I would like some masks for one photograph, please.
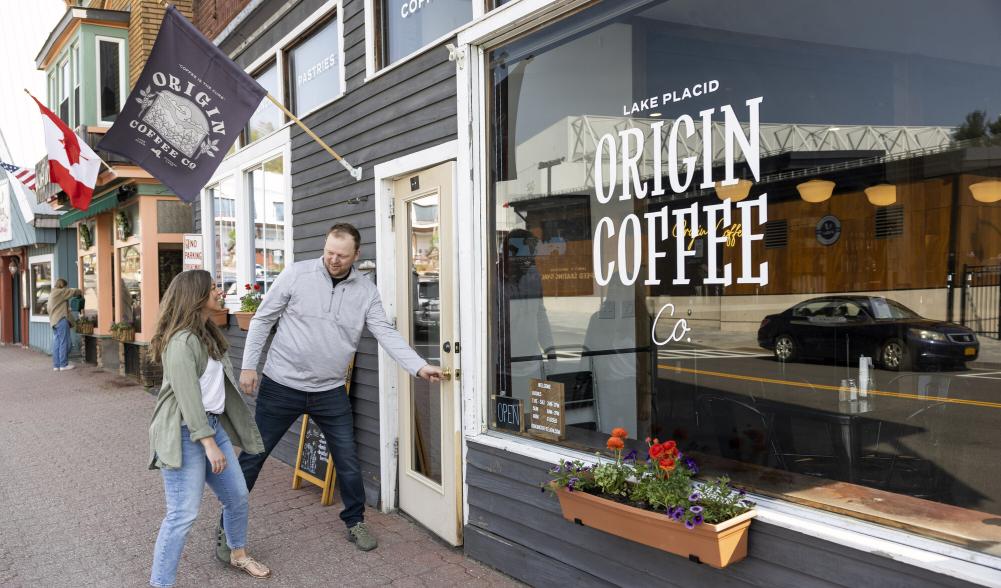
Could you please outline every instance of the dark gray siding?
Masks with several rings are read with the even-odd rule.
[[[428,147],[455,139],[457,134],[455,70],[444,47],[437,47],[365,84],[364,1],[348,0],[344,2],[343,25],[347,87],[345,95],[327,107],[309,116],[303,121],[349,162],[363,169],[363,181],[357,182],[317,144],[297,127],[293,127],[292,148],[293,222],[294,254],[296,260],[315,258],[321,254],[326,230],[335,222],[350,222],[360,229],[362,237],[361,260],[375,260],[374,165]],[[370,501],[377,498],[379,489],[379,405],[377,343],[366,332],[357,355],[352,391],[357,446]]]
[[[298,126],[292,126],[292,217],[295,260],[300,261],[320,256],[326,231],[334,222],[350,222],[359,228],[362,236],[361,260],[375,260],[374,165],[457,137],[454,65],[449,62],[446,48],[439,46],[365,84],[364,0],[344,0],[342,20],[347,90],[342,97],[303,120],[334,149],[364,172],[363,181],[357,182]],[[379,427],[377,342],[366,332],[357,355],[352,391],[356,440],[369,502],[374,504],[379,498]],[[242,67],[248,65],[312,13],[323,0],[303,0],[254,40],[235,59]],[[252,29],[266,22],[284,3],[267,1],[221,46],[229,54],[254,34]],[[290,464],[295,458],[299,427],[296,423],[275,450],[274,456]],[[237,367],[242,359],[245,337],[232,318],[228,333],[232,361]],[[197,230],[201,212],[196,207],[195,220]]]
[[[531,585],[618,586],[806,587],[823,586],[910,588],[941,586],[971,586],[946,576],[938,575],[881,557],[837,545],[755,520],[751,527],[748,559],[720,571],[588,528],[575,525],[563,519],[556,498],[539,490],[539,484],[549,479],[546,463],[471,442],[468,447],[467,480],[469,487],[469,523],[465,528],[465,553]]]

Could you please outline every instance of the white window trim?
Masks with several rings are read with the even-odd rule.
[[[364,10],[365,36],[366,76],[364,82],[368,82],[381,76],[399,67],[420,55],[454,37],[486,14],[485,3],[490,0],[472,0],[472,17],[470,21],[458,27],[392,63],[384,66],[379,70],[376,55],[382,53],[381,48],[376,45],[377,27],[381,27],[382,22],[377,22],[376,15],[375,3],[383,0],[365,0]]]
[[[31,275],[31,269],[32,265],[42,263],[49,263],[51,267],[51,278],[50,295],[56,279],[57,280],[53,253],[35,256],[29,257],[28,266],[26,269],[27,281],[28,286],[25,293],[27,299],[30,316],[30,322],[37,323],[49,323],[49,314],[37,316],[34,312],[34,300],[33,283]]]
[[[247,171],[277,156],[283,156],[283,174],[285,182],[285,219],[284,223],[285,263],[286,267],[294,262],[294,244],[292,238],[293,217],[292,206],[290,129],[287,125],[225,159],[201,192],[201,232],[203,236],[203,257],[206,269],[214,274],[216,265],[214,205],[209,187],[229,177],[233,178],[233,191],[235,199],[237,264],[237,283],[252,283],[256,281],[254,254],[254,234],[253,203],[251,197],[251,187],[246,178]],[[235,295],[227,297],[226,304],[229,309],[239,309],[239,289]]]
[[[125,39],[114,37],[97,35],[94,39],[95,61],[95,85],[94,89],[95,95],[95,119],[98,126],[110,127],[114,121],[102,120],[101,115],[100,79],[101,71],[100,44],[102,41],[116,43],[118,47],[120,72],[119,70],[120,94],[121,98],[120,109],[124,108],[128,95],[128,62],[125,53]]]
[[[397,316],[396,301],[396,243],[391,215],[393,199],[393,181],[427,168],[449,161],[456,160],[459,154],[459,142],[454,140],[374,166],[376,234],[376,261],[377,283],[384,310],[388,319],[394,322]],[[399,367],[380,345],[378,359],[379,387],[380,461],[380,482],[382,512],[390,512],[396,509],[397,497],[398,457],[396,449],[399,434],[398,383]],[[461,399],[455,395],[454,415],[461,415],[460,405]],[[459,201],[456,180],[453,190],[453,208]],[[463,481],[465,477],[465,443],[462,447]],[[464,510],[468,510],[465,483],[463,482],[463,492]],[[457,259],[461,254],[455,241],[452,248]],[[453,300],[458,300],[461,307],[461,296],[454,296]]]
[[[252,76],[268,63],[274,61],[277,69],[280,95],[274,97],[291,111],[294,105],[286,103],[285,89],[287,81],[286,53],[311,28],[334,12],[337,25],[340,84],[340,93],[310,110],[303,113],[295,113],[296,117],[302,119],[334,103],[346,94],[346,69],[344,49],[343,22],[343,0],[329,0],[248,66],[245,71]],[[237,154],[267,138],[270,134],[253,143],[238,147]],[[287,130],[294,122],[288,121],[271,134]]]
[[[583,4],[585,0],[516,0],[491,12],[458,33],[457,46],[463,58],[456,61],[457,113],[470,124],[459,124],[457,169],[470,169],[470,175],[460,174],[457,193],[472,195],[457,199],[456,232],[460,254],[457,270],[460,292],[487,292],[489,266],[487,262],[490,228],[486,226],[488,159],[486,149],[486,95],[488,79],[486,52],[526,30],[557,19],[563,14]],[[944,542],[852,518],[769,498],[757,496],[759,520],[843,546],[986,586],[1000,586],[1001,558],[966,549]],[[563,459],[595,460],[594,455],[486,429],[487,395],[490,389],[488,352],[486,334],[491,332],[486,298],[482,295],[460,296],[460,337],[467,366],[462,382],[464,470],[469,441],[554,464]],[[464,497],[464,523],[468,523],[468,488],[463,470]],[[365,0],[367,9],[375,0]]]

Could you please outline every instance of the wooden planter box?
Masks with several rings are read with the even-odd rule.
[[[255,312],[237,311],[233,313],[236,318],[239,328],[244,331],[248,331],[252,317],[254,316]]]
[[[120,329],[115,331],[115,338],[121,342],[126,343],[130,342],[134,342],[135,338],[135,330],[130,328],[131,329]]]
[[[223,327],[228,327],[228,321],[229,309],[220,309],[222,310],[213,311],[211,318],[212,322],[218,326]]]
[[[76,332],[81,335],[92,335],[94,331],[94,324],[77,324],[75,327]]]
[[[649,511],[629,506],[582,492],[569,492],[563,487],[556,490],[565,520],[589,527],[718,568],[740,561],[746,557],[749,526],[756,513],[753,509],[743,514],[718,524],[703,523],[690,530],[681,523],[675,522],[663,513]]]

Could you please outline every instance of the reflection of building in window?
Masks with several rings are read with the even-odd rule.
[[[286,188],[283,170],[283,158],[279,156],[265,162],[247,172],[253,205],[254,221],[255,280],[260,283],[265,292],[285,267],[285,238],[284,205],[286,197]]]
[[[117,298],[121,315],[121,322],[132,324],[137,332],[142,332],[141,301],[141,295],[140,291],[142,275],[140,262],[141,258],[139,245],[132,245],[119,249],[120,263],[119,295]]]

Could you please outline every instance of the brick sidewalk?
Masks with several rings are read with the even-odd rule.
[[[154,541],[164,510],[162,482],[158,472],[147,470],[147,424],[155,399],[132,382],[87,365],[69,372],[52,372],[50,357],[21,348],[0,347],[0,586],[147,586]],[[512,579],[464,557],[462,551],[444,545],[406,518],[367,510],[365,518],[380,541],[379,549],[363,554],[345,539],[339,504],[321,508],[318,489],[291,490],[291,467],[269,458],[251,496],[249,545],[251,553],[273,567],[273,578],[262,583],[217,562],[213,556],[214,526],[221,508],[213,495],[206,491],[201,513],[189,537],[179,569],[178,586],[300,586],[333,585],[376,586],[518,586]]]

